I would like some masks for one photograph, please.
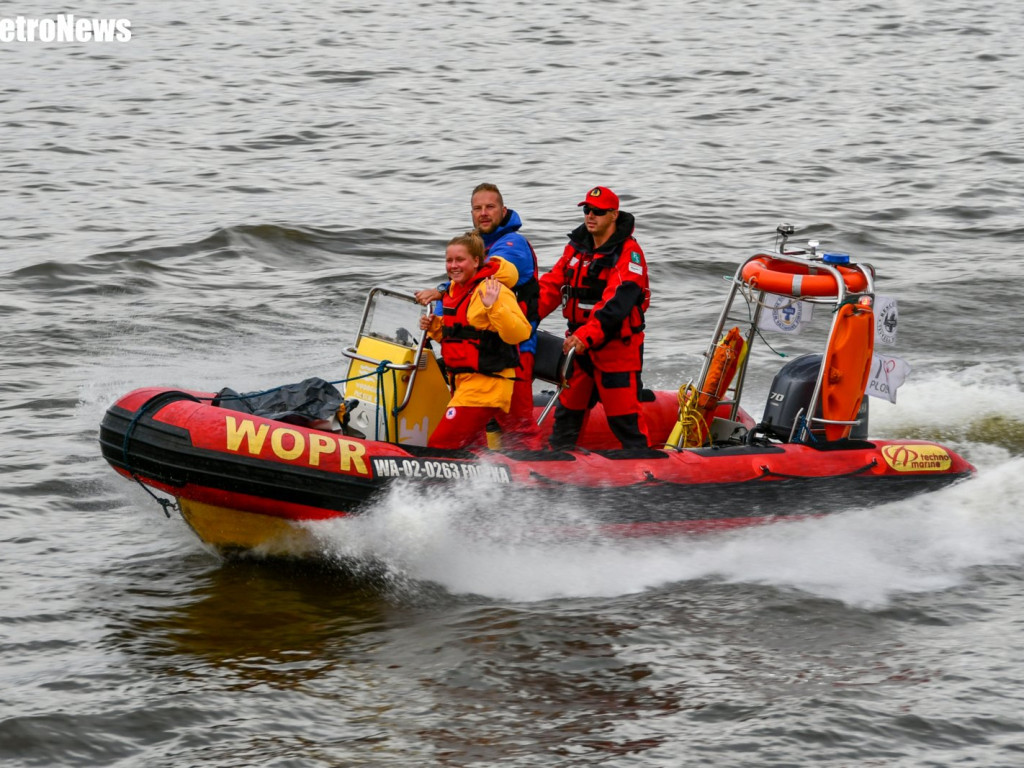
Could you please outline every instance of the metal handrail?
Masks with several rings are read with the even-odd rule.
[[[395,415],[408,406],[416,379],[423,362],[423,357],[428,337],[427,331],[423,329],[418,343],[415,356],[411,363],[397,364],[367,357],[358,353],[356,346],[347,347],[342,352],[346,357],[378,366],[383,365],[388,369],[398,371],[412,371],[403,401],[395,409]],[[369,309],[376,294],[384,294],[416,303],[415,299],[408,294],[378,286],[371,289],[365,302],[362,317],[356,338],[356,345],[362,337],[368,314]],[[427,317],[433,314],[432,305],[427,305]]]
[[[567,385],[567,375],[576,353],[576,348],[572,347],[568,352],[559,372],[559,376],[560,380],[558,388],[545,406],[538,418],[537,425],[541,425]]]
[[[829,420],[814,416],[821,398],[827,362],[823,357],[806,411],[807,415],[803,428],[811,432],[810,424],[840,424],[854,426],[860,424],[860,420],[846,421]],[[816,297],[820,303],[834,304],[838,309],[846,300],[847,292],[844,276],[835,266],[815,259],[813,266],[831,273],[836,282],[837,290],[835,297]],[[792,263],[807,264],[809,259],[796,257],[800,254],[780,253],[759,253],[745,261],[737,271],[735,280],[742,282],[741,274],[743,267],[752,260],[763,256]],[[864,275],[866,282],[865,290],[857,293],[874,295],[874,280],[872,270],[868,264],[854,264],[853,266]],[[830,349],[839,318],[838,312],[833,320],[825,346],[825,350]],[[790,436],[791,442],[797,431],[797,424],[802,423],[797,418]],[[760,300],[754,316],[759,319],[761,308]],[[759,295],[764,296],[767,291],[761,290]],[[795,296],[800,301],[803,297]]]
[[[386,368],[401,371],[407,371],[415,369],[419,364],[415,362],[402,364],[397,364],[372,358],[359,354],[355,347],[347,347],[341,353],[349,358],[376,365],[384,364]]]
[[[704,381],[717,345],[720,341],[729,318],[736,295],[747,284],[742,278],[743,269],[754,259],[765,257],[797,264],[814,266],[830,273],[836,281],[837,291],[835,297],[792,297],[797,300],[838,306],[845,302],[848,294],[843,275],[836,267],[823,261],[812,247],[809,259],[807,251],[793,251],[783,252],[780,247],[780,251],[764,251],[756,253],[745,260],[739,265],[731,281],[731,288],[720,315],[710,342],[703,354],[704,360],[697,381]],[[751,357],[749,352],[738,367],[732,388],[733,392],[731,419],[737,418],[746,376],[747,367]],[[748,328],[744,336],[748,349],[757,332],[763,308],[763,297],[769,291],[759,290],[759,299],[755,304]],[[850,264],[865,276],[866,288],[857,294],[874,295],[874,274],[870,264]],[[825,366],[824,359],[812,393],[809,412],[813,414],[821,396]],[[826,344],[826,350],[831,343],[836,327],[834,319]],[[812,418],[808,422],[824,423],[823,419]]]

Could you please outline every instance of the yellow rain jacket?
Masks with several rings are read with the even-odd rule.
[[[477,329],[497,332],[503,341],[510,344],[518,344],[528,339],[531,333],[531,326],[522,311],[511,289],[518,280],[518,272],[514,265],[495,256],[488,259],[490,263],[498,262],[498,268],[495,276],[501,284],[501,291],[491,308],[484,307],[482,295],[485,289],[484,282],[478,285],[469,300],[467,315],[470,324]],[[495,375],[476,373],[461,373],[456,375],[454,391],[448,406],[499,407],[507,413],[510,406],[516,369],[508,368]],[[442,319],[434,315],[427,335],[436,342],[441,340]]]

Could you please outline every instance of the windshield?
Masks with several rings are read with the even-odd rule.
[[[375,289],[371,292],[360,335],[379,339],[413,349],[417,348],[422,332],[419,327],[419,320],[425,308],[416,303],[412,296],[393,293],[384,289]]]

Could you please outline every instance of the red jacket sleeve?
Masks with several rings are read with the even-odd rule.
[[[608,339],[622,336],[622,325],[627,321],[633,309],[638,305],[644,308],[649,296],[647,267],[644,255],[638,243],[630,238],[624,245],[622,251],[613,268],[609,270],[606,286],[601,298],[596,304],[587,322],[576,331],[575,335],[590,348],[599,345]]]

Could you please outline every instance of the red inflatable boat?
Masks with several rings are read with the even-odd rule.
[[[493,440],[489,449],[457,451],[427,449],[425,440],[442,415],[449,393],[426,337],[413,337],[421,309],[410,296],[379,288],[370,292],[355,344],[344,352],[350,361],[347,378],[333,383],[316,379],[260,393],[200,392],[156,387],[132,391],[108,408],[99,433],[103,456],[119,473],[143,485],[168,509],[177,508],[201,540],[224,552],[251,550],[275,554],[303,554],[315,545],[307,522],[372,512],[374,498],[399,482],[445,486],[466,483],[494,484],[546,499],[568,495],[603,529],[628,535],[714,529],[877,504],[938,488],[971,475],[975,468],[948,448],[928,441],[867,439],[867,386],[875,334],[873,269],[829,254],[785,249],[788,230],[776,251],[755,254],[738,267],[699,376],[673,392],[645,392],[644,407],[653,447],[645,450],[618,450],[599,403],[591,412],[575,451],[505,451]],[[769,296],[827,305],[831,318],[823,353],[798,357],[777,372],[759,423],[740,406],[743,384]],[[557,391],[538,394],[536,412],[543,429],[550,430],[549,409],[571,361],[561,356],[561,338],[541,332],[537,361],[538,378],[554,383]]]

